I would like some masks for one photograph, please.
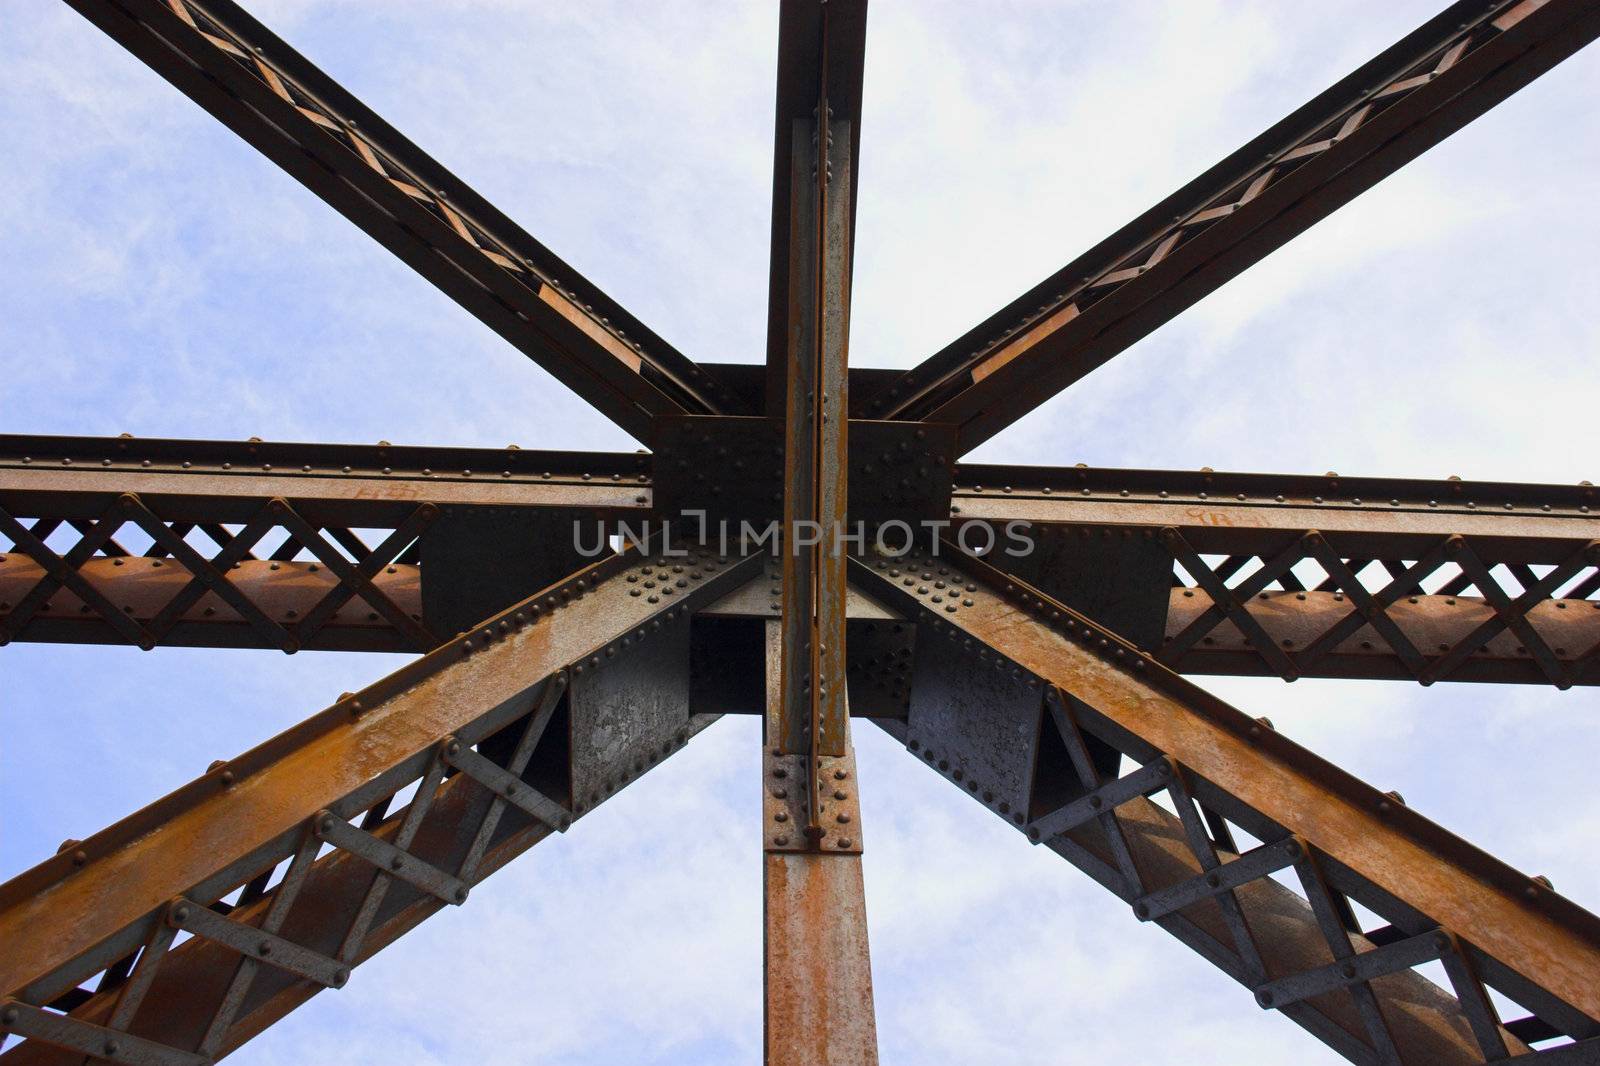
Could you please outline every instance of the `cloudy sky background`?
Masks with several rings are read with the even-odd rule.
[[[46,0],[6,0],[0,27],[0,429],[9,432],[632,449],[621,433],[63,5]],[[1600,50],[1579,55],[983,448],[981,460],[1554,481],[1596,478],[1600,159]],[[1193,0],[1035,4],[875,0],[869,31],[852,355],[856,364],[910,366],[1431,15],[1438,0],[1297,5]],[[693,358],[758,362],[764,341],[775,5],[256,0],[257,16]],[[753,1063],[760,1053],[760,874],[754,721],[727,721],[564,837],[541,847],[235,1057],[250,1066],[297,1063]],[[857,731],[869,847],[865,860],[883,1062],[1055,1062],[1104,1056],[1197,1063],[1334,1061],[1332,1055],[1071,869],[1006,828],[867,726]],[[0,654],[0,879],[11,876],[400,663],[378,656],[14,646]],[[1600,904],[1600,802],[1590,788],[1598,694],[1486,687],[1211,681],[1208,686],[1328,757],[1592,908]]]

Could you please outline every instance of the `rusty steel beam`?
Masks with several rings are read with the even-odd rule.
[[[252,613],[229,602],[231,597],[209,589],[171,615],[171,626],[157,637],[153,631],[166,608],[182,595],[195,575],[170,559],[131,556],[89,559],[75,569],[92,588],[150,635],[150,646],[233,647],[271,647],[252,623]],[[66,586],[50,593],[25,623],[13,628],[15,610],[49,574],[42,566],[23,553],[0,549],[0,641],[121,645],[131,641],[97,611],[97,598],[86,599]],[[342,582],[322,564],[254,559],[235,564],[226,577],[234,592],[286,630],[312,613]],[[314,634],[291,636],[294,644],[278,641],[277,648],[385,652],[425,651],[436,642],[432,636],[414,642],[389,618],[355,595],[335,609]],[[413,621],[423,624],[420,568],[414,564],[390,563],[370,577],[375,591]]]
[[[785,753],[775,742],[783,715],[782,622],[766,622],[766,703],[762,785],[762,809],[764,905],[765,1062],[770,1066],[875,1066],[878,1056],[862,866],[862,829],[853,746],[846,735],[843,755],[816,758]],[[804,821],[814,807],[820,814],[815,835]]]
[[[689,707],[689,631],[693,613],[760,573],[759,558],[725,559],[695,549],[682,581],[642,596],[641,584],[673,563],[632,553],[603,561],[463,635],[252,751],[217,765],[195,782],[0,886],[0,1034],[26,1038],[0,1056],[8,1066],[78,1063],[86,1053],[122,1062],[204,1062],[233,1051],[321,989],[342,986],[356,966],[443,906],[465,903],[470,887],[549,833],[559,831],[682,746],[703,721]],[[396,796],[420,780],[412,800],[391,811]],[[193,936],[173,947],[178,930]]]
[[[921,419],[958,424],[962,453],[971,450],[1414,158],[1487,111],[1600,35],[1600,12],[1587,0],[1512,0],[1487,4],[1462,0],[1445,11],[886,388],[869,406],[869,417]]]
[[[0,438],[0,641],[31,641],[373,651],[422,651],[580,565],[572,526],[580,518],[597,522],[649,513],[648,457],[479,449],[11,436]]]
[[[1136,919],[1157,923],[1254,992],[1259,1006],[1283,1012],[1351,1061],[1435,1064],[1491,1062],[1561,1036],[1583,1041],[1600,1036],[1600,919],[1552,890],[1547,881],[1513,870],[1408,808],[1400,797],[1364,784],[1169,671],[1113,632],[947,544],[939,555],[854,562],[851,581],[918,624],[908,718],[878,721],[912,752],[1035,842],[1048,845],[1131,905]],[[1488,994],[1492,988],[1531,1013],[1502,1020]],[[937,576],[943,587],[898,579],[909,567]],[[1448,989],[1414,968],[1442,961]],[[1378,917],[1377,923],[1356,917],[1353,901]]]
[[[778,709],[777,743],[787,753],[839,756],[845,753],[845,553],[835,534],[845,526],[848,496],[848,398],[847,375],[855,162],[853,151],[859,96],[866,7],[864,0],[825,5],[821,0],[789,0],[782,7],[783,32],[778,97],[780,136],[788,138],[786,197],[773,205],[785,217],[784,269],[774,268],[773,286],[784,298],[771,312],[782,317],[781,347],[770,353],[769,380],[783,379],[782,389],[769,392],[769,413],[783,413],[783,699]],[[809,102],[794,95],[811,92]]]
[[[798,322],[794,302],[798,289],[815,285],[813,259],[817,245],[818,166],[825,181],[829,163],[810,146],[817,127],[819,108],[825,110],[830,134],[837,128],[844,133],[834,158],[851,162],[859,157],[860,105],[864,65],[867,0],[782,0],[779,17],[765,412],[776,419],[786,412],[787,368]],[[843,183],[842,254],[848,291],[848,267],[853,261],[857,167],[846,164],[838,176]]]
[[[1183,651],[1161,656],[1177,671],[1188,674],[1282,676],[1276,664],[1260,653],[1261,643],[1289,649],[1327,649],[1312,663],[1302,655],[1289,656],[1296,676],[1418,680],[1418,674],[1396,647],[1414,651],[1416,662],[1434,661],[1465,644],[1472,648],[1469,655],[1436,680],[1540,684],[1553,683],[1524,637],[1503,623],[1493,604],[1480,597],[1434,595],[1402,596],[1383,609],[1383,620],[1366,618],[1344,593],[1311,591],[1259,593],[1246,604],[1254,626],[1242,627],[1225,612],[1219,620],[1204,617],[1216,602],[1201,588],[1172,589],[1163,640],[1165,646],[1183,643]],[[1534,602],[1523,617],[1557,664],[1558,685],[1600,685],[1600,671],[1593,668],[1600,644],[1600,601],[1556,599]],[[1190,628],[1198,625],[1199,641],[1190,638]]]
[[[732,397],[699,368],[230,0],[67,0],[77,11],[496,332],[640,441],[648,440],[651,418],[662,413],[717,413]]]
[[[615,517],[647,514],[651,500],[651,459],[646,454],[566,452],[545,450],[456,448],[249,441],[225,441],[0,434],[0,498],[25,511],[39,510],[46,500],[53,516],[68,519],[93,519],[119,494],[132,492],[162,507],[176,521],[241,523],[253,517],[261,500],[283,497],[314,508],[319,516],[352,528],[379,528],[395,524],[419,503],[482,508],[577,509]]]
[[[860,100],[866,0],[786,0],[781,4],[766,402],[769,421],[782,421],[781,597],[778,618],[765,624],[766,703],[763,743],[765,1061],[773,1066],[872,1065],[878,1062],[861,862],[861,832],[847,696],[847,555],[840,540],[848,510],[850,432],[847,363]],[[710,496],[744,497],[710,486]],[[730,425],[720,436],[731,443],[735,430]]]
[[[1600,683],[1600,498],[1595,487],[1474,482],[1162,471],[963,466],[953,498],[956,522],[1026,523],[1034,549],[1023,558],[992,552],[994,563],[1108,625],[1180,672],[1500,682],[1567,685]]]
[[[1272,549],[1284,531],[1320,530],[1355,553],[1373,557],[1398,556],[1454,534],[1492,545],[1496,557],[1507,562],[1536,563],[1557,561],[1565,546],[1600,536],[1600,489],[1587,482],[1569,485],[1441,479],[1350,477],[1331,472],[1321,475],[1264,474],[1232,472],[962,464],[956,469],[952,500],[953,517],[1002,524],[1013,520],[1031,523],[1181,529],[1199,551],[1230,553]]]

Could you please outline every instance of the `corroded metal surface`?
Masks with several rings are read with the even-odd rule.
[[[766,640],[767,692],[761,779],[764,889],[765,1061],[771,1066],[869,1065],[878,1062],[875,1018],[861,859],[862,841],[859,789],[852,746],[846,736],[844,756],[815,758],[780,753],[773,742],[784,694],[781,682],[782,636],[779,623],[769,621]]]
[[[341,87],[231,0],[68,0],[81,14],[511,343],[640,440],[647,439],[650,414],[681,410],[716,412],[721,401],[712,382],[683,356]]]
[[[461,903],[467,886],[552,828],[562,830],[579,811],[573,806],[571,747],[550,723],[582,716],[582,699],[564,692],[602,661],[622,661],[663,633],[687,632],[692,613],[759,569],[759,559],[722,559],[701,551],[696,574],[667,603],[631,594],[654,564],[633,554],[603,561],[552,587],[250,752],[217,765],[203,778],[0,887],[0,990],[24,1004],[47,1005],[134,953],[164,920],[170,900],[182,898],[185,906],[217,906],[243,937],[267,916],[275,870],[300,847],[310,828],[340,849],[310,866],[303,883],[284,872],[277,886],[296,885],[297,900],[277,934],[317,958],[358,960],[444,903]],[[193,938],[172,951],[140,1012],[121,1020],[131,1033],[184,1049],[197,1032],[214,1027],[218,1000],[239,958],[234,940],[225,935]],[[243,1039],[307,995],[305,967],[283,969],[281,952],[253,982],[238,1033],[217,1037],[219,1049]],[[533,809],[562,811],[554,827],[524,813],[528,797],[487,790],[472,777],[476,763],[457,751],[473,747],[549,801]],[[120,981],[109,980],[105,992],[70,1003],[74,1018],[100,1025],[116,1011]],[[586,759],[583,773],[606,772],[617,789],[653,765],[629,761],[630,747],[603,768]],[[35,1040],[0,1056],[7,1062],[54,1061]],[[687,710],[685,689],[671,746],[675,751],[698,726]],[[390,799],[420,777],[423,783],[405,811],[385,815]],[[374,869],[397,882],[376,902],[367,902]],[[452,759],[468,771],[445,779],[442,761]],[[521,729],[523,743],[502,743],[507,730]],[[389,931],[382,937],[353,936],[353,928]]]
[[[768,852],[763,857],[767,920],[765,942],[766,1004],[766,1062],[774,1066],[867,1066],[878,1062],[861,864],[860,857],[833,854]]]
[[[968,466],[953,461],[1600,34],[1600,8],[1588,0],[1459,2],[930,360],[907,372],[846,368],[866,11],[865,0],[783,0],[780,22],[766,366],[696,366],[229,0],[66,0],[114,39],[657,454],[599,455],[483,449],[0,436],[0,639],[429,652],[405,668],[0,887],[0,1036],[23,1036],[5,1064],[198,1063],[227,1054],[442,907],[463,903],[474,883],[646,772],[721,710],[764,713],[763,802],[768,1062],[799,1065],[877,1062],[850,713],[873,718],[920,759],[1030,839],[1057,852],[1341,1054],[1357,1062],[1468,1063],[1536,1053],[1560,1064],[1600,1062],[1600,922],[1538,879],[1513,871],[1167,671],[1592,684],[1600,681],[1600,521],[1595,488],[1390,479]],[[838,523],[937,531],[1022,523],[1036,550],[1003,571],[960,555],[857,564],[851,588]],[[743,524],[782,517],[793,550],[801,522],[817,522],[821,538],[770,562],[744,557]],[[537,592],[587,555],[562,533],[574,515],[592,522],[594,550],[628,549]],[[661,522],[709,517],[711,547],[672,555]]]
[[[1071,785],[1041,798],[1039,778],[1027,813],[1012,809],[1007,820],[1054,846],[1130,902],[1142,921],[1213,907],[1220,894],[1263,879],[1274,869],[1295,865],[1305,889],[1304,921],[1287,924],[1228,910],[1236,934],[1232,949],[1205,948],[1198,929],[1178,933],[1275,1007],[1266,979],[1285,977],[1284,959],[1297,959],[1293,973],[1363,950],[1362,938],[1391,941],[1438,931],[1452,939],[1440,952],[1477,977],[1454,979],[1455,995],[1416,984],[1404,966],[1369,986],[1389,1024],[1366,1038],[1397,1043],[1403,1061],[1478,1061],[1484,987],[1492,987],[1531,1009],[1536,1023],[1581,1039],[1600,1027],[1600,921],[1538,880],[1494,860],[1407,808],[1398,797],[1367,786],[1159,666],[1137,648],[1038,592],[948,547],[944,557],[915,560],[948,582],[961,581],[965,595],[953,611],[932,602],[932,587],[908,588],[888,577],[889,559],[856,566],[857,580],[953,642],[1004,646],[992,673],[1014,673],[1040,696],[1040,734],[1053,721],[1055,758],[1010,748],[1016,767],[1044,768]],[[1163,833],[1183,841],[1194,860],[1218,873],[1152,877],[1136,838]],[[1343,1052],[1359,1059],[1350,1030],[1312,999],[1291,1003],[1291,1015]],[[1283,851],[1275,863],[1241,866],[1229,823]],[[1170,792],[1184,819],[1151,805],[1140,829],[1120,808],[1153,792]],[[1363,930],[1343,900],[1356,900],[1391,923],[1385,930]],[[919,754],[953,777],[954,764],[923,737]],[[1143,766],[1125,792],[1116,765],[1128,758]],[[1157,905],[1162,890],[1193,900],[1168,911]],[[970,752],[974,746],[953,729],[937,741]],[[1299,943],[1333,954],[1314,961]],[[1328,926],[1318,908],[1347,916]],[[1196,800],[1212,813],[1206,825],[1192,807]],[[1249,876],[1233,884],[1225,872],[1247,869]],[[1419,1019],[1418,1031],[1395,1020],[1397,1015]],[[996,810],[997,797],[969,790]]]
[[[1457,3],[937,354],[886,387],[869,408],[874,417],[915,418],[960,424],[962,453],[969,451],[1248,267],[1555,66],[1600,35],[1600,14],[1588,0],[1523,0],[1517,3]]]

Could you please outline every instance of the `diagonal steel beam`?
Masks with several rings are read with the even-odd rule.
[[[970,451],[1351,199],[1505,99],[1600,35],[1600,14],[1588,0],[1512,0],[1490,3],[1461,0],[925,362],[902,375],[869,403],[869,417],[910,418],[958,424],[961,452]]]
[[[853,563],[852,580],[918,625],[916,674],[906,723],[881,722],[917,755],[1038,843],[1047,844],[1129,903],[1138,919],[1158,923],[1256,993],[1258,1004],[1284,1013],[1354,1062],[1474,1063],[1528,1044],[1563,1035],[1580,1040],[1600,1035],[1600,919],[1552,891],[1548,883],[1513,870],[1406,807],[1397,795],[1379,792],[1171,673],[1126,641],[1049,598],[950,547],[937,556]],[[936,573],[962,597],[907,588],[888,571],[910,565]],[[1527,1020],[1483,1014],[1491,988],[1532,1012]],[[1444,989],[1411,968],[1432,959],[1446,959],[1453,987]],[[1349,901],[1356,901],[1389,925],[1365,926],[1356,921]],[[1234,844],[1233,826],[1263,843],[1254,851]]]
[[[0,887],[0,1031],[30,1038],[0,1056],[8,1066],[68,1062],[64,1049],[123,1061],[182,1062],[229,1053],[324,987],[342,987],[353,968],[443,906],[465,903],[470,887],[551,832],[560,830],[679,748],[704,721],[689,709],[689,628],[694,613],[760,573],[759,558],[725,559],[699,550],[676,558],[689,562],[682,584],[644,597],[639,581],[668,562],[630,552],[583,570],[541,599],[519,605],[286,732]],[[139,983],[119,979],[144,944],[156,947],[131,970]],[[390,802],[420,780],[409,804],[390,813]],[[176,947],[164,927],[193,934]],[[123,1059],[117,1046],[140,1050],[141,1060]]]
[[[81,14],[638,440],[648,441],[651,418],[662,413],[717,413],[730,398],[726,392],[683,356],[231,0],[67,0]]]
[[[1182,673],[1386,678],[1575,685],[1600,684],[1600,495],[1594,487],[1411,479],[967,465],[959,472],[952,505],[956,522],[974,523],[962,541],[981,546],[986,528],[1022,523],[1033,549],[1020,556],[994,551],[995,564],[1099,620]]]

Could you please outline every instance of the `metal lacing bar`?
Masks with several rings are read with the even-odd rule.
[[[412,618],[389,597],[376,588],[371,579],[381,569],[393,561],[437,516],[438,508],[430,503],[422,504],[359,563],[353,565],[285,501],[273,501],[283,505],[278,513],[281,524],[340,579],[306,615],[299,628],[301,641],[310,639],[343,604],[357,593],[374,610],[380,613],[421,651],[430,650],[440,642],[423,624]]]
[[[1441,930],[1435,930],[1364,952],[1354,953],[1347,958],[1266,983],[1256,990],[1256,1001],[1265,1009],[1278,1009],[1311,997],[1346,988],[1358,982],[1368,982],[1379,977],[1441,958],[1451,947],[1451,938]]]
[[[181,897],[168,906],[166,921],[178,929],[220,944],[248,958],[254,958],[325,987],[340,988],[348,981],[349,969],[337,960],[297,944],[267,930],[222,916],[210,908]]]
[[[1167,790],[1175,806],[1190,849],[1200,866],[1203,875],[1213,873],[1222,866],[1217,846],[1201,818],[1185,768],[1168,758],[1172,768]],[[1266,977],[1266,968],[1253,933],[1234,890],[1227,889],[1214,896],[1235,944],[1242,978],[1253,985]],[[1235,847],[1231,831],[1222,816],[1212,813],[1213,833],[1231,849]]]
[[[261,931],[274,935],[278,933],[306,881],[320,849],[320,842],[312,833],[302,833],[302,839],[259,925]],[[201,1051],[208,1056],[215,1056],[221,1048],[227,1032],[243,1003],[261,964],[260,957],[243,954],[219,1004],[213,1014],[199,1045]]]
[[[1389,584],[1375,594],[1368,591],[1359,578],[1360,568],[1353,568],[1342,560],[1319,531],[1311,530],[1302,537],[1310,558],[1323,568],[1335,585],[1350,598],[1352,610],[1312,643],[1301,655],[1299,661],[1306,667],[1333,651],[1340,644],[1367,623],[1380,635],[1416,678],[1421,679],[1426,670],[1426,658],[1387,612],[1388,608],[1407,594],[1407,590],[1435,571],[1443,563],[1449,541],[1443,541],[1402,573],[1392,576]]]
[[[1453,538],[1449,552],[1496,613],[1455,644],[1446,654],[1432,663],[1425,676],[1432,681],[1444,676],[1501,631],[1509,628],[1520,639],[1553,685],[1564,690],[1572,685],[1572,677],[1546,642],[1527,620],[1526,613],[1537,603],[1549,598],[1558,587],[1577,573],[1600,553],[1600,542],[1590,541],[1559,564],[1537,583],[1512,601],[1469,545],[1462,538]]]
[[[1054,723],[1065,745],[1081,785],[1088,794],[1067,807],[1077,807],[1071,816],[1075,817],[1087,807],[1088,814],[1081,821],[1096,819],[1100,823],[1123,883],[1125,898],[1142,894],[1142,880],[1125,835],[1115,813],[1115,807],[1134,796],[1126,794],[1129,778],[1125,777],[1104,786],[1069,706],[1069,697],[1052,686],[1046,688],[1044,698]],[[1129,776],[1138,778],[1141,771]]]
[[[165,636],[207,591],[213,591],[245,619],[266,633],[270,645],[287,647],[270,628],[276,626],[226,576],[238,562],[254,558],[250,551],[275,525],[267,502],[237,534],[228,535],[225,530],[201,528],[219,547],[218,554],[211,559],[208,567],[191,568],[192,579],[152,618],[151,629],[158,640]]]
[[[162,1044],[35,1006],[15,1001],[5,1001],[0,1007],[0,1036],[10,1033],[102,1060],[134,1066],[209,1066],[211,1060],[202,1055],[178,1050]]]
[[[1350,935],[1350,927],[1358,927],[1347,899],[1335,893],[1323,877],[1314,855],[1309,850],[1294,866],[1318,927],[1336,963],[1344,963],[1356,954]],[[1348,988],[1380,1062],[1386,1065],[1399,1063],[1399,1053],[1374,991],[1367,980],[1359,979],[1349,984]],[[1264,987],[1265,973],[1262,981],[1256,987]]]
[[[520,809],[558,832],[565,832],[572,821],[568,811],[514,775],[471,748],[463,747],[458,740],[450,739],[443,748],[444,758],[449,764]]]
[[[288,652],[298,650],[299,644],[289,632],[271,618],[230,580],[148,509],[136,495],[126,494],[122,498],[122,505],[130,518],[158,543],[171,552],[174,558],[194,575],[194,579],[214,592],[250,622],[269,644]]]
[[[392,843],[365,831],[324,810],[313,818],[314,830],[318,838],[351,853],[416,888],[452,905],[459,905],[465,902],[468,895],[468,886],[457,878],[418,858]]]
[[[568,673],[564,670],[553,675],[546,681],[535,709],[528,716],[527,723],[505,767],[506,773],[519,780],[556,709],[568,683]],[[472,882],[508,802],[504,792],[491,790],[492,798],[458,870],[458,876],[467,883]]]
[[[1292,680],[1299,676],[1298,670],[1289,656],[1279,648],[1257,619],[1249,611],[1245,601],[1303,558],[1299,538],[1282,550],[1237,589],[1229,589],[1221,578],[1208,567],[1178,529],[1169,526],[1160,534],[1177,560],[1191,574],[1213,601],[1213,606],[1197,618],[1162,651],[1162,661],[1172,662],[1225,617],[1235,624],[1273,670],[1286,680]]]
[[[391,872],[379,866],[374,872],[373,878],[342,940],[337,956],[341,961],[354,962],[392,881]],[[437,755],[430,761],[391,843],[402,852],[409,849],[428,811],[437,797],[446,769],[442,759]],[[374,815],[375,808],[364,817],[360,831],[369,832],[382,822],[383,814]],[[388,799],[382,806],[387,807]]]
[[[1294,864],[1305,852],[1304,843],[1295,837],[1286,840],[1263,845],[1198,876],[1153,892],[1134,902],[1134,915],[1141,921],[1152,921],[1260,878]]]
[[[76,594],[83,603],[93,608],[127,640],[146,650],[154,647],[154,637],[141,625],[122,611],[90,583],[77,568],[124,523],[117,515],[120,504],[114,502],[97,522],[93,533],[84,536],[64,558],[50,549],[43,539],[49,533],[37,534],[0,509],[0,531],[47,572],[0,629],[0,644],[20,634],[22,628],[51,592],[62,586]]]

